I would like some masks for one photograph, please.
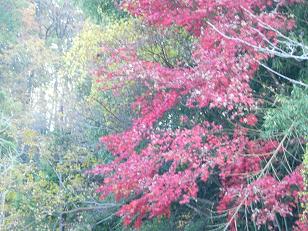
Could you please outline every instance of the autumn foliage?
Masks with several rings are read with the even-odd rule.
[[[206,183],[211,176],[217,175],[220,183],[219,202],[214,206],[219,214],[227,211],[227,227],[235,228],[240,208],[259,204],[259,208],[250,212],[251,218],[257,225],[270,224],[275,221],[275,214],[285,217],[290,216],[300,200],[299,193],[303,187],[299,166],[287,175],[280,176],[280,180],[268,170],[275,163],[276,157],[284,152],[284,138],[280,142],[272,140],[263,140],[256,136],[251,135],[251,130],[257,126],[258,119],[253,110],[263,101],[255,99],[250,83],[262,62],[275,55],[268,50],[268,43],[276,44],[279,31],[291,30],[294,26],[294,21],[283,15],[278,9],[286,5],[297,3],[302,1],[240,0],[236,1],[224,0],[196,0],[192,1],[182,0],[124,0],[121,6],[150,25],[162,29],[175,28],[183,28],[197,40],[192,55],[193,62],[189,64],[168,65],[143,59],[134,45],[123,47],[113,51],[106,63],[118,65],[114,70],[101,69],[97,72],[104,80],[113,81],[121,86],[130,81],[141,83],[146,89],[136,99],[131,108],[139,115],[132,121],[131,127],[125,131],[105,136],[100,139],[114,156],[114,160],[110,163],[97,166],[92,172],[104,175],[104,182],[98,190],[102,199],[112,193],[117,200],[127,201],[116,214],[123,217],[125,225],[133,224],[137,227],[141,226],[143,220],[163,216],[169,216],[172,203],[188,204],[192,201],[198,201],[198,181]],[[166,121],[178,123],[177,128],[171,128]],[[192,110],[197,113],[185,113]]]

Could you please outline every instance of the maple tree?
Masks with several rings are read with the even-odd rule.
[[[300,0],[279,1],[241,0],[237,1],[171,0],[123,0],[121,6],[135,16],[141,17],[145,22],[162,30],[172,29],[180,32],[182,27],[196,40],[191,58],[194,62],[186,63],[180,62],[173,64],[147,60],[140,55],[140,51],[135,42],[113,51],[103,46],[103,52],[111,54],[105,64],[116,68],[101,67],[96,74],[120,87],[131,81],[142,83],[146,88],[131,107],[139,114],[132,122],[132,126],[125,131],[105,136],[100,139],[114,156],[114,160],[110,163],[98,166],[91,172],[104,175],[104,182],[98,190],[102,199],[113,193],[116,199],[126,201],[117,214],[123,217],[125,225],[133,224],[137,227],[141,226],[143,220],[163,216],[170,216],[170,208],[173,203],[188,204],[192,201],[198,202],[198,181],[207,182],[212,175],[218,175],[220,186],[219,201],[215,206],[219,213],[227,212],[227,222],[222,229],[236,229],[241,207],[256,207],[251,211],[251,219],[257,225],[277,223],[276,213],[282,217],[291,216],[300,199],[299,193],[303,188],[303,180],[300,174],[300,167],[294,168],[288,174],[277,176],[270,174],[270,167],[277,162],[276,158],[284,152],[287,135],[278,142],[274,140],[263,140],[253,136],[249,133],[259,122],[253,110],[263,101],[254,99],[250,83],[263,61],[275,55],[283,54],[283,46],[279,52],[280,31],[293,29],[295,22],[281,13],[279,9],[289,4],[300,3]],[[166,120],[170,123],[176,121],[180,125],[174,129]],[[216,113],[215,122],[211,116],[212,112]],[[184,111],[198,111],[194,115]]]

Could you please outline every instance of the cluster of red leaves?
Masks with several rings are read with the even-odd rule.
[[[196,0],[192,1],[182,0],[175,1],[167,0],[125,0],[122,5],[134,15],[140,16],[150,24],[165,27],[174,25],[183,27],[199,40],[193,53],[194,67],[166,67],[158,63],[141,60],[133,47],[121,48],[111,54],[106,64],[117,64],[116,70],[110,71],[102,68],[97,73],[119,84],[132,80],[141,82],[149,89],[135,101],[132,108],[139,109],[140,116],[133,120],[131,128],[121,133],[105,136],[100,139],[114,155],[115,159],[112,163],[98,166],[93,172],[104,175],[104,182],[98,190],[103,198],[113,192],[117,200],[126,199],[127,203],[118,211],[118,215],[123,216],[125,225],[133,223],[139,227],[144,219],[165,215],[169,217],[171,203],[176,202],[184,204],[197,197],[197,179],[206,182],[215,167],[220,170],[221,187],[221,200],[217,210],[227,209],[231,203],[240,204],[241,196],[245,195],[245,206],[262,200],[264,207],[254,215],[259,224],[272,220],[274,211],[286,217],[295,205],[302,180],[297,172],[279,182],[270,176],[263,176],[249,184],[252,178],[261,172],[261,161],[267,160],[278,145],[273,141],[250,140],[247,135],[247,130],[237,126],[231,134],[220,125],[208,122],[197,124],[191,127],[174,130],[160,128],[155,125],[166,113],[185,98],[186,106],[192,108],[218,108],[230,114],[243,114],[243,108],[249,111],[255,104],[249,84],[259,67],[258,62],[269,57],[267,53],[262,53],[256,48],[265,49],[269,41],[274,45],[277,41],[276,29],[292,28],[293,22],[287,19],[276,11],[264,11],[278,2],[267,0],[240,0],[236,1],[224,0]],[[257,122],[257,117],[251,113],[241,118],[234,116],[228,119],[235,123],[241,123],[247,126],[254,126]],[[147,141],[147,145],[141,150],[136,150],[142,141]],[[300,1],[277,1],[282,5]],[[181,118],[182,123],[190,122],[184,114]],[[282,199],[289,196],[294,199],[281,203]],[[299,185],[295,189],[291,185]]]
[[[276,219],[275,215],[278,214],[284,217],[291,216],[293,215],[293,211],[297,206],[300,201],[299,191],[303,190],[303,180],[299,169],[296,170],[284,178],[280,181],[276,180],[273,176],[266,175],[254,181],[245,187],[241,184],[233,184],[225,187],[226,191],[219,204],[218,210],[223,210],[229,208],[228,205],[232,203],[236,205],[241,204],[246,207],[255,204],[262,203],[262,207],[254,209],[252,218],[258,226],[264,224],[267,222],[272,222]]]

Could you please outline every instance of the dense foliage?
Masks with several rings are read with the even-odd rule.
[[[144,231],[257,230],[307,230],[308,148],[306,144],[308,127],[308,78],[308,6],[305,0],[243,0],[235,1],[193,0],[90,0],[0,0],[0,230],[112,230],[119,231],[140,229]]]
[[[291,157],[285,156],[286,161],[281,158],[288,149],[289,135],[296,129],[299,138],[295,142],[301,145],[305,136],[307,107],[306,92],[297,99],[298,89],[294,89],[292,95],[296,100],[296,108],[288,109],[288,103],[293,104],[291,99],[283,105],[283,110],[288,111],[288,117],[281,111],[277,115],[288,119],[282,122],[274,116],[278,110],[268,112],[264,126],[268,133],[277,132],[278,137],[265,140],[254,132],[259,120],[255,113],[256,109],[262,105],[262,100],[255,98],[250,84],[259,68],[263,67],[274,73],[276,72],[262,62],[276,55],[282,58],[295,58],[306,61],[305,50],[295,53],[289,50],[298,46],[296,42],[282,35],[295,26],[295,21],[282,12],[289,5],[302,1],[238,1],[234,2],[226,1],[139,1],[123,1],[122,6],[135,16],[141,16],[149,26],[159,27],[163,34],[167,29],[184,36],[181,30],[185,29],[193,43],[188,59],[172,61],[170,51],[162,49],[162,60],[149,60],[143,54],[143,47],[153,45],[140,42],[134,42],[113,50],[103,45],[104,52],[109,52],[110,56],[103,67],[99,69],[98,74],[104,77],[104,81],[113,81],[118,88],[132,81],[144,85],[143,93],[138,96],[132,106],[132,110],[136,110],[139,116],[132,120],[132,126],[123,132],[102,137],[101,140],[114,155],[115,159],[111,162],[97,167],[93,172],[104,175],[104,183],[99,189],[102,199],[111,193],[115,196],[116,200],[125,200],[126,204],[118,211],[118,215],[122,216],[126,225],[133,224],[138,228],[144,220],[163,216],[170,217],[171,208],[174,203],[196,207],[205,200],[212,204],[212,213],[227,214],[220,225],[217,221],[208,221],[204,226],[231,230],[258,227],[281,227],[281,218],[285,220],[285,225],[294,225],[294,219],[290,219],[301,198],[299,192],[303,190],[303,182],[298,161],[289,162]],[[305,83],[288,79],[292,82],[307,87]],[[241,222],[242,215],[246,219]],[[289,167],[282,169],[284,164]],[[216,192],[211,193],[215,186]]]

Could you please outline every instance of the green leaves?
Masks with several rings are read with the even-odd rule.
[[[276,101],[276,107],[268,110],[264,118],[265,119],[263,127],[264,131],[264,136],[267,138],[277,135],[282,134],[286,134],[291,126],[293,126],[291,133],[296,136],[303,137],[308,134],[308,93],[307,89],[303,89],[298,87],[294,87],[290,96],[278,95]]]
[[[19,11],[22,2],[19,0],[18,1],[14,0],[0,0],[0,51],[11,42],[15,41],[16,37],[21,25],[21,15]]]
[[[115,2],[117,2],[118,1],[110,0],[93,0],[89,1],[85,0],[75,0],[76,4],[82,9],[85,15],[89,17],[95,22],[99,24],[102,24],[107,22],[111,19],[109,18],[119,19],[124,18],[128,16],[124,11],[122,11],[116,7]]]

